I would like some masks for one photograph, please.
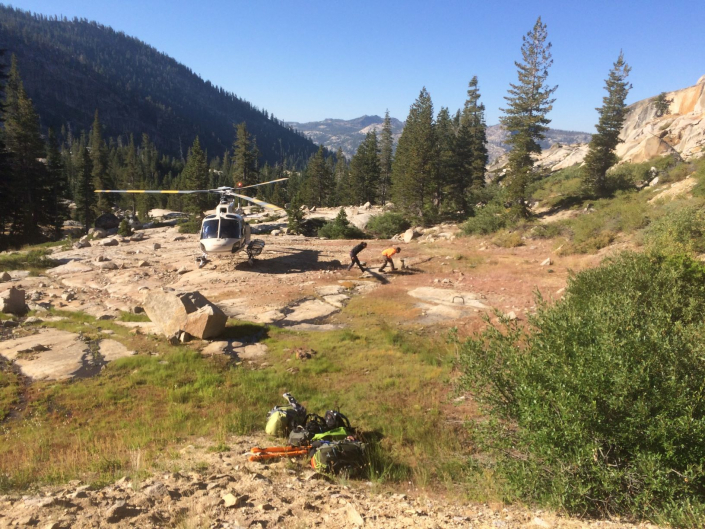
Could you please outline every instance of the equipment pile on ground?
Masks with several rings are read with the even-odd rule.
[[[264,448],[251,448],[249,461],[262,461],[284,457],[308,457],[311,467],[320,472],[337,474],[343,472],[352,475],[360,474],[367,465],[366,445],[358,440],[355,431],[347,417],[338,411],[328,410],[323,417],[316,414],[308,414],[305,408],[289,393],[284,393],[284,398],[290,403],[285,406],[277,406],[269,412],[265,429],[266,433],[276,437],[288,439],[288,445]]]

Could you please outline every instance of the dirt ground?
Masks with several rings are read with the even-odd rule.
[[[87,248],[56,251],[52,257],[63,263],[39,278],[13,272],[12,285],[25,289],[30,307],[41,311],[42,307],[81,311],[103,319],[120,317],[121,312],[138,312],[144,296],[156,290],[199,291],[233,318],[309,330],[345,325],[345,315],[339,311],[353,297],[396,304],[400,309],[389,316],[397,324],[443,328],[455,326],[463,336],[483,327],[483,315],[496,312],[524,321],[535,310],[537,291],[548,301],[560,297],[571,272],[597,265],[601,256],[556,257],[549,241],[526,241],[526,245],[509,249],[494,247],[484,239],[457,237],[457,227],[446,226],[450,239],[423,235],[408,243],[372,239],[359,257],[372,269],[363,275],[357,268],[347,271],[349,249],[358,241],[336,241],[285,235],[256,235],[267,242],[264,251],[252,267],[243,256],[216,258],[200,270],[194,259],[199,254],[197,235],[180,235],[173,227],[143,230],[144,240],[136,241],[115,237],[117,246],[102,246],[98,239]],[[370,483],[331,481],[288,461],[264,465],[247,463],[245,453],[263,439],[242,437],[229,439],[226,453],[208,451],[209,440],[182,448],[177,457],[163,464],[169,471],[141,480],[133,476],[99,490],[91,490],[79,483],[44,489],[37,495],[0,495],[0,527],[34,526],[58,528],[63,527],[338,527],[636,527],[616,521],[580,521],[518,507],[487,506],[425,497],[416,491],[391,496]],[[392,273],[378,273],[382,249],[398,244],[403,250],[395,259],[398,267],[404,258],[405,268]],[[0,341],[0,356],[17,349],[12,338]]]

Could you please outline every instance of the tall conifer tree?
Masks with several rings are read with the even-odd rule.
[[[360,145],[350,164],[350,198],[353,205],[363,204],[367,202],[375,203],[377,198],[380,175],[379,152],[376,132],[373,130],[367,133],[364,141]]]
[[[631,68],[626,64],[622,51],[614,64],[605,83],[607,94],[603,99],[603,106],[596,109],[600,117],[596,127],[597,133],[592,136],[582,169],[584,183],[587,189],[598,196],[603,196],[607,193],[606,178],[607,170],[617,162],[615,150],[620,141],[619,135],[623,126],[627,111],[625,100],[632,85],[626,80]]]
[[[63,166],[62,157],[56,135],[51,127],[48,132],[47,161],[47,168],[49,180],[49,193],[47,197],[47,209],[53,229],[55,239],[60,239],[62,234],[62,229],[64,220],[68,219],[68,207],[66,203],[69,193],[67,176]]]
[[[13,181],[10,162],[10,154],[7,150],[5,140],[4,124],[5,118],[5,104],[0,101],[0,250],[2,250],[7,246],[6,225],[11,217],[12,209],[12,200],[13,192],[12,185]],[[5,64],[1,61],[0,64],[0,92],[4,91],[4,83],[7,77],[5,73]],[[0,49],[0,61],[5,54],[5,50]]]
[[[6,148],[12,153],[10,173],[11,177],[12,208],[11,231],[19,243],[23,244],[37,240],[40,234],[40,226],[49,224],[49,219],[45,208],[51,191],[46,166],[39,160],[45,156],[45,146],[40,133],[39,117],[34,109],[33,105],[23,86],[19,73],[16,57],[13,55],[6,92],[7,115],[5,125]]]
[[[333,175],[328,166],[325,159],[325,152],[323,146],[320,146],[317,152],[310,159],[305,172],[306,176],[302,191],[308,206],[315,206],[319,207],[329,205],[329,200],[333,195]]]
[[[336,163],[334,173],[334,179],[336,192],[335,195],[335,205],[351,205],[352,201],[350,194],[349,167],[347,161],[343,152],[342,147],[339,147],[336,156]]]
[[[456,168],[455,177],[450,188],[455,206],[466,215],[470,213],[470,207],[468,201],[472,194],[485,186],[485,173],[488,160],[486,129],[484,113],[485,109],[484,104],[479,103],[480,95],[477,78],[475,75],[470,82],[464,107],[461,113],[456,114],[457,132],[455,151],[455,162]]]
[[[208,188],[208,169],[205,154],[201,147],[199,138],[196,137],[188,155],[187,161],[181,176],[183,184],[186,190],[203,190]],[[186,195],[186,210],[200,217],[208,207],[210,202],[206,193],[198,194]]]
[[[455,164],[455,133],[448,108],[442,107],[438,114],[436,121],[436,129],[437,151],[438,155],[437,162],[437,175],[433,201],[436,208],[440,211],[443,209],[445,198],[450,198],[447,193],[449,186],[455,179],[455,175],[457,168]]]
[[[95,215],[94,211],[97,200],[97,196],[94,192],[91,158],[87,148],[85,135],[80,140],[77,144],[76,153],[76,184],[74,192],[74,199],[77,207],[76,212],[77,219],[85,224],[85,230],[87,234],[91,225],[95,219]]]
[[[257,161],[258,151],[254,142],[247,129],[246,123],[244,122],[237,125],[236,138],[234,146],[233,163],[233,175],[235,188],[240,182],[245,186],[256,184],[258,180],[257,169]]]
[[[511,148],[509,155],[507,176],[509,195],[521,216],[529,216],[527,191],[533,176],[533,154],[538,154],[542,151],[538,141],[544,138],[544,134],[550,121],[546,116],[551,111],[555,100],[552,96],[558,86],[551,87],[547,84],[548,70],[552,63],[551,44],[547,42],[547,29],[540,16],[532,29],[523,38],[523,43],[521,48],[522,62],[515,62],[518,72],[518,84],[511,84],[505,99],[508,105],[499,121],[510,134],[506,142]]]
[[[379,195],[379,203],[384,206],[389,198],[391,187],[391,180],[393,160],[393,134],[390,115],[387,109],[385,116],[379,142],[380,151],[379,156],[380,172]]]
[[[406,212],[419,217],[434,214],[432,200],[437,178],[437,143],[435,138],[434,115],[432,100],[425,86],[421,91],[416,101],[411,105],[405,128],[399,140],[393,165],[392,178],[392,189],[394,204]]]
[[[92,168],[93,185],[95,189],[110,189],[114,187],[108,171],[108,152],[107,147],[103,138],[102,127],[99,117],[98,109],[96,110],[90,136],[90,153]],[[102,213],[110,212],[114,201],[112,195],[108,193],[100,193],[98,199],[96,206],[99,214]]]

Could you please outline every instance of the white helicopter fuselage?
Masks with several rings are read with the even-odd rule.
[[[245,221],[244,216],[234,212],[234,202],[221,202],[216,208],[214,213],[206,216],[202,222],[200,236],[200,248],[204,254],[219,253],[235,253],[246,248],[250,241],[251,231],[249,224]]]

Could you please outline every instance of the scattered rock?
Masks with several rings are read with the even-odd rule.
[[[36,324],[41,323],[44,321],[43,320],[37,317],[29,317],[23,322],[26,324]]]
[[[150,265],[151,264],[147,261],[143,261],[145,260],[138,262],[138,267],[149,267]]]
[[[518,319],[516,314],[514,311],[510,311],[510,312],[505,314],[504,317],[509,320],[512,321],[516,320]]]
[[[2,272],[4,273],[0,274],[0,283],[5,282],[11,281],[12,277],[6,272]]]
[[[97,268],[101,269],[102,270],[115,270],[119,268],[117,264],[115,262],[111,261],[104,261],[97,263]]]
[[[0,293],[0,312],[19,315],[24,314],[27,310],[27,306],[25,302],[25,291],[14,287],[13,287]]]
[[[74,293],[69,291],[61,294],[61,299],[62,299],[67,302],[70,302],[76,299],[76,297]]]
[[[168,495],[169,493],[168,489],[162,482],[157,482],[152,485],[142,490],[142,493],[146,496],[152,498],[160,498]]]
[[[542,262],[540,266],[551,266],[553,263],[552,259],[549,257]]]
[[[229,493],[222,496],[223,503],[225,508],[240,507],[245,501],[243,496],[237,497],[233,493]]]
[[[159,243],[154,243],[152,247],[153,247],[153,250],[158,250],[162,247],[161,246]]]
[[[191,271],[191,270],[186,267],[182,267],[177,270],[177,274],[182,275],[187,273]]]
[[[100,245],[105,247],[118,246],[119,244],[118,240],[113,238],[109,238],[102,240],[100,243]]]
[[[406,243],[410,243],[417,235],[416,231],[412,228],[409,228],[403,235],[402,240]]]
[[[73,244],[73,248],[76,249],[80,249],[88,247],[91,247],[91,243],[89,241],[85,241],[79,240]]]
[[[275,229],[270,232],[270,235],[275,236],[277,236],[281,234],[281,230]]]
[[[364,526],[364,520],[358,511],[350,504],[348,504],[346,509],[347,511],[347,518],[348,522],[356,526],[360,527]]]
[[[138,242],[143,240],[144,238],[144,234],[143,232],[140,232],[136,233],[130,237],[130,241],[134,242]]]
[[[140,514],[140,510],[130,506],[124,501],[118,501],[110,507],[106,512],[106,520],[110,523],[116,523],[126,518],[136,516]]]
[[[182,241],[186,239],[186,237],[181,235],[179,235],[172,238],[173,243],[174,242]]]
[[[103,229],[99,228],[91,228],[93,229],[89,230],[89,235],[92,235],[94,239],[102,239],[106,237],[107,237],[107,231]]]

